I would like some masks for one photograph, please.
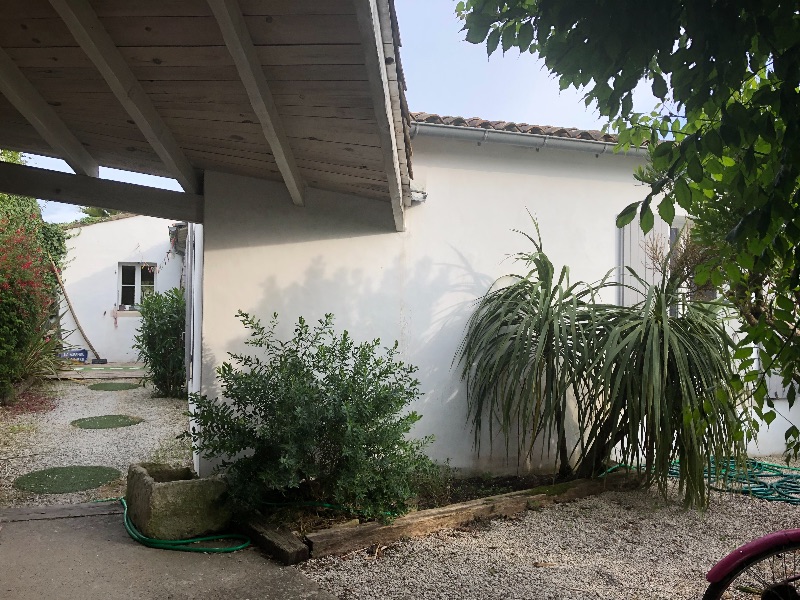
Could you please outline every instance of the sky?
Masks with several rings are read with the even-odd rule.
[[[582,93],[572,89],[560,91],[557,80],[546,71],[541,60],[528,53],[521,55],[514,49],[504,56],[499,51],[487,60],[485,45],[474,45],[464,41],[464,34],[454,12],[456,0],[395,0],[402,42],[401,56],[408,88],[407,95],[410,110],[449,115],[590,129],[600,129],[605,122],[594,109],[585,107]],[[174,180],[101,168],[100,177],[171,189],[180,189]],[[71,221],[81,216],[78,207],[48,201],[42,208],[46,220],[53,222]],[[651,111],[657,101],[643,85],[634,96],[634,110]],[[39,157],[29,157],[28,165],[71,172],[65,162]]]

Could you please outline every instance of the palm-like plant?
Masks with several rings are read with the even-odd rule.
[[[468,394],[468,408],[477,446],[487,417],[505,437],[507,452],[513,434],[519,435],[519,458],[530,458],[537,438],[549,445],[555,437],[559,472],[568,472],[572,462],[579,476],[600,474],[612,458],[644,468],[646,485],[656,484],[663,493],[674,461],[679,460],[680,486],[687,503],[704,505],[709,481],[704,472],[717,461],[744,459],[743,413],[731,350],[734,344],[725,329],[721,305],[687,302],[667,273],[655,286],[637,278],[645,293],[644,300],[632,308],[596,303],[597,290],[612,284],[604,280],[594,285],[569,283],[567,267],[561,270],[559,279],[539,240],[526,235],[536,251],[515,256],[529,268],[525,275],[512,275],[485,295],[468,323],[466,336],[459,353]],[[573,407],[580,433],[577,440],[567,440],[566,416]]]
[[[531,458],[536,440],[543,434],[548,448],[555,434],[560,473],[569,473],[575,448],[570,446],[566,433],[566,420],[570,399],[582,397],[586,384],[587,365],[592,363],[591,345],[584,335],[587,312],[597,288],[581,283],[570,283],[568,267],[563,268],[557,278],[554,266],[542,249],[537,225],[536,239],[520,231],[534,246],[534,252],[516,254],[515,259],[525,264],[529,271],[524,275],[508,275],[506,285],[497,285],[482,298],[467,327],[467,334],[460,348],[462,376],[467,382],[468,409],[475,436],[475,444],[479,448],[485,417],[490,416],[489,437],[492,444],[495,423],[505,438],[507,453],[512,434],[518,435],[517,444],[520,458]]]
[[[743,425],[742,387],[738,386],[732,351],[735,345],[725,328],[725,307],[720,304],[687,301],[667,274],[653,286],[632,273],[646,293],[644,300],[632,307],[604,306],[591,307],[597,312],[596,359],[590,376],[595,385],[593,397],[601,399],[584,398],[585,422],[592,424],[584,433],[586,444],[579,475],[597,474],[613,452],[621,462],[642,467],[647,485],[655,483],[665,493],[670,471],[677,461],[680,488],[687,504],[705,504],[708,479],[704,473],[712,471],[714,465],[730,460],[743,462],[746,449]]]

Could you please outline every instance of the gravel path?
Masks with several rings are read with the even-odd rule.
[[[343,558],[314,559],[299,569],[342,600],[395,599],[483,600],[488,599],[606,599],[610,600],[645,599],[699,599],[705,589],[705,573],[717,560],[741,544],[771,531],[799,526],[800,507],[726,494],[715,495],[708,511],[684,510],[675,498],[665,502],[655,492],[639,491],[631,492],[609,492],[569,504],[556,505],[537,512],[528,512],[516,520],[495,521],[458,530],[447,530],[428,537],[399,543],[384,550],[378,558],[362,551]]]
[[[124,480],[102,488],[73,494],[41,495],[16,490],[12,486],[13,480],[20,475],[36,470],[53,467],[77,465],[99,465],[113,467],[126,474],[129,464],[150,460],[185,464],[189,457],[187,445],[174,440],[186,428],[188,421],[184,414],[187,409],[185,401],[152,397],[152,388],[140,387],[130,390],[108,392],[91,390],[86,387],[94,381],[79,382],[62,381],[51,384],[46,392],[56,398],[56,408],[50,412],[19,415],[0,423],[0,437],[6,436],[0,446],[0,506],[46,505],[77,503],[124,492]],[[76,419],[110,414],[125,414],[143,418],[144,422],[129,427],[93,430],[74,427],[70,423]]]

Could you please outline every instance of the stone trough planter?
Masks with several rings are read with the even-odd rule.
[[[540,509],[551,504],[568,502],[607,491],[629,488],[637,484],[636,480],[626,474],[610,475],[602,480],[579,480],[567,483],[498,495],[427,510],[412,512],[386,525],[376,522],[342,526],[309,533],[302,539],[289,531],[256,521],[249,523],[246,529],[253,542],[275,558],[286,564],[295,564],[308,559],[347,553],[376,545],[387,545],[404,538],[424,536],[442,529],[463,526],[478,519],[506,517],[531,509]]]
[[[228,527],[232,515],[224,503],[228,485],[219,477],[199,478],[188,468],[176,468],[154,462],[130,465],[128,473],[126,499],[129,517],[138,530],[147,537],[168,540],[185,539],[223,531]]]

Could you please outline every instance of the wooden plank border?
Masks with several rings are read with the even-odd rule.
[[[0,523],[8,523],[38,520],[48,520],[122,514],[124,510],[118,501],[117,502],[87,503],[69,505],[64,505],[37,507],[27,507],[13,508],[0,510]]]
[[[563,503],[598,494],[608,490],[623,489],[631,485],[631,478],[624,474],[611,476],[601,480],[579,480],[565,484],[557,484],[549,493],[541,488],[504,494],[412,513],[397,519],[392,524],[367,523],[352,527],[331,529],[307,534],[306,539],[309,545],[312,559],[355,551],[377,544],[390,544],[403,538],[424,536],[442,529],[462,526],[477,519],[510,516],[524,511],[556,503]]]

